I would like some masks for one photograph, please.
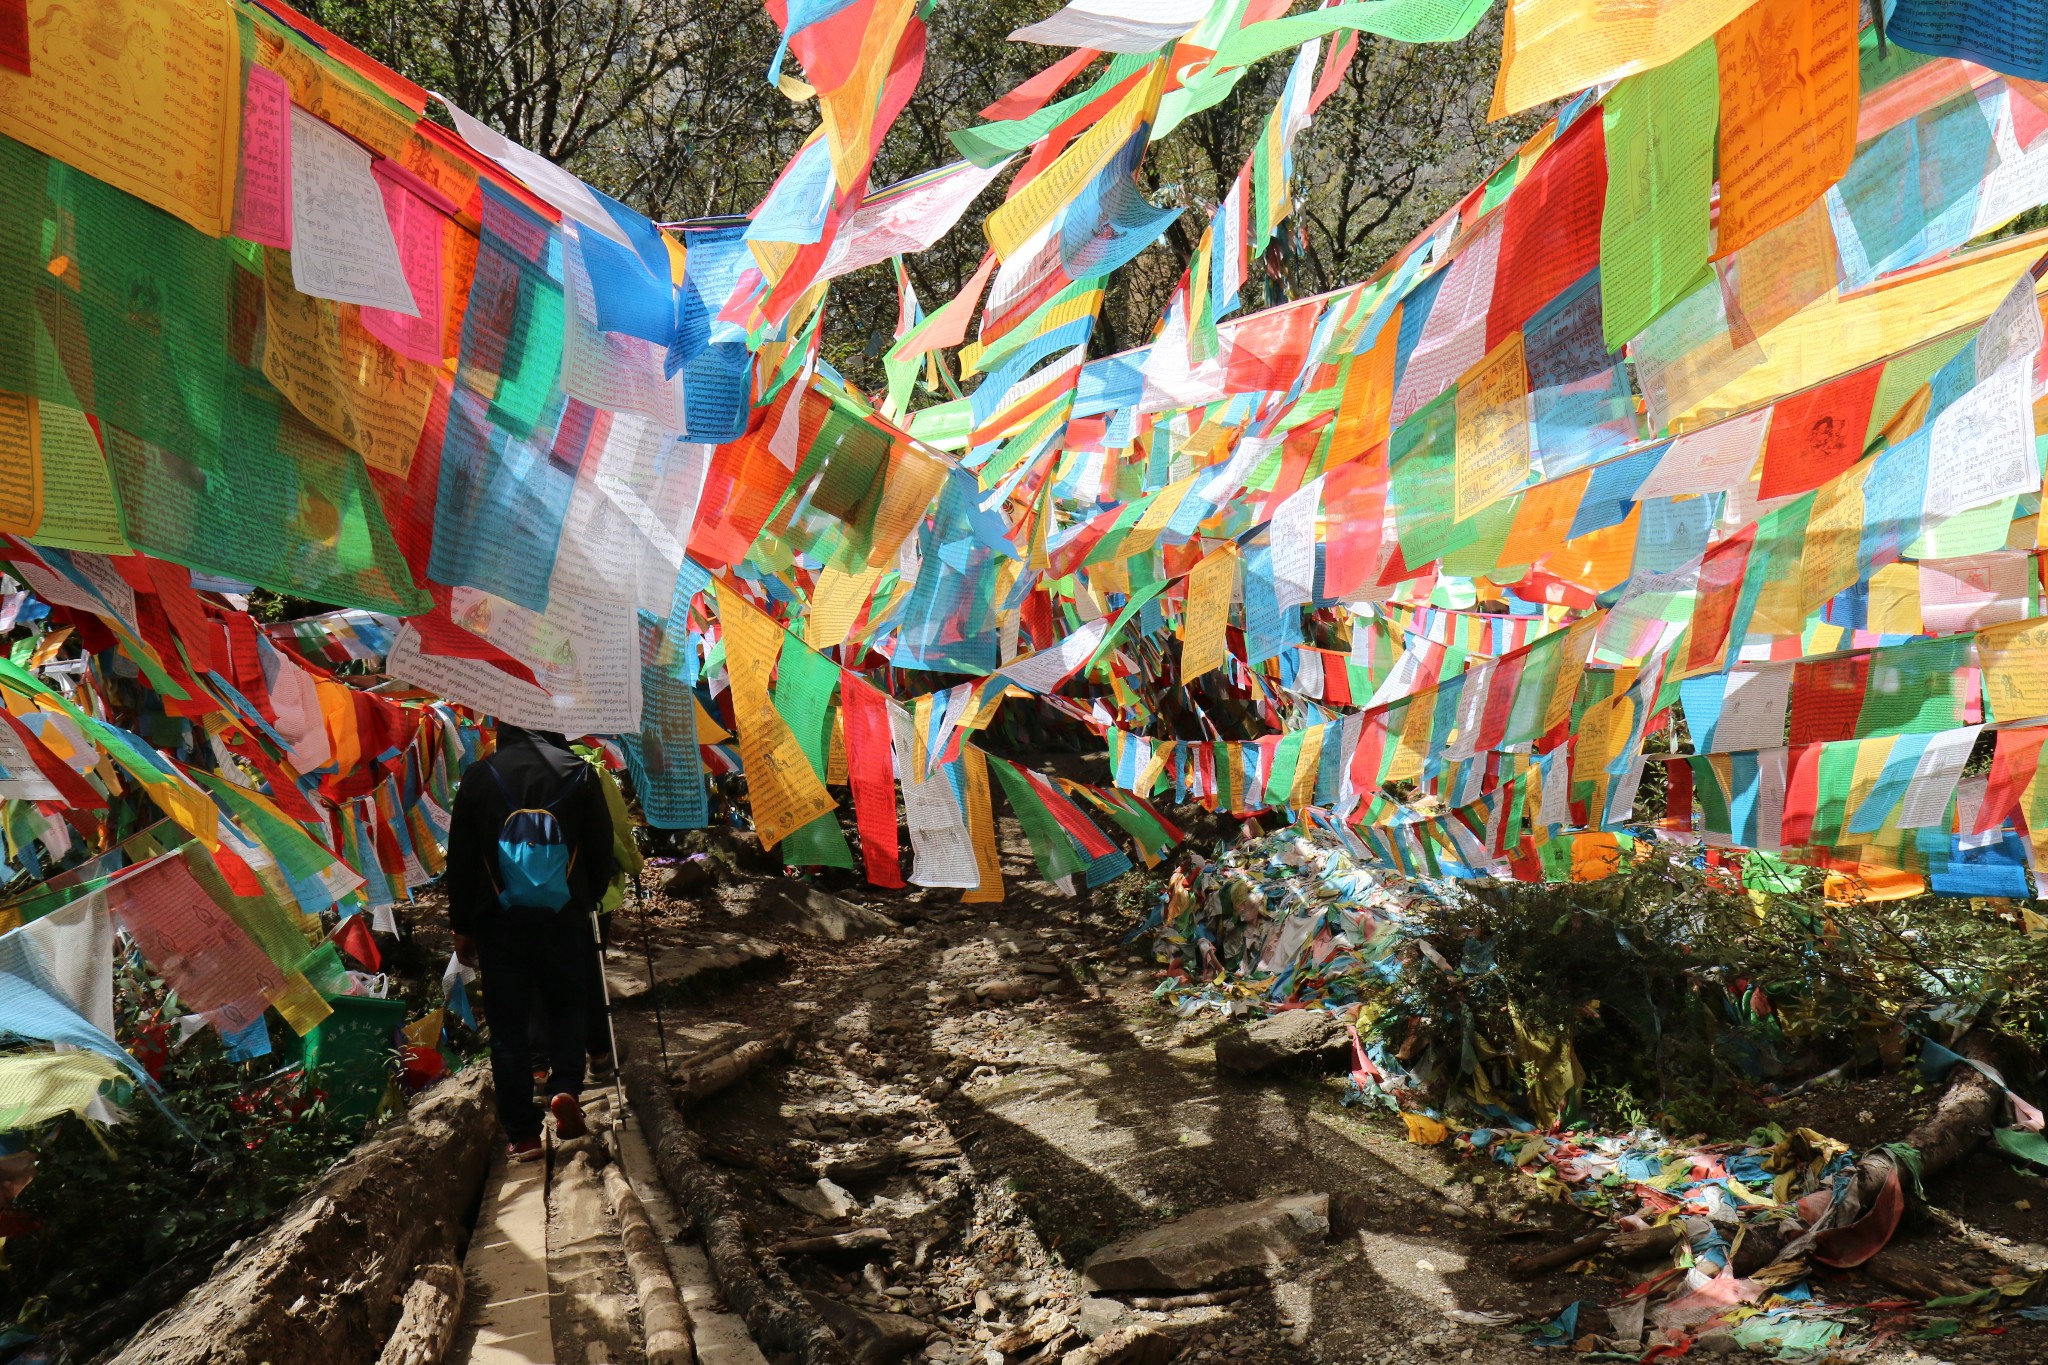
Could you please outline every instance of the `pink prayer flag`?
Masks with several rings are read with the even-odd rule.
[[[441,247],[445,221],[442,214],[407,183],[415,177],[386,161],[378,161],[373,167],[407,284],[419,311],[417,317],[365,305],[359,313],[365,331],[404,357],[432,365],[443,360]]]
[[[289,89],[283,77],[268,68],[252,63],[248,71],[241,128],[241,152],[233,230],[235,236],[267,246],[288,249],[292,246],[290,100]]]
[[[223,908],[210,897],[179,855],[169,855],[107,886],[108,907],[118,923],[127,931],[153,969],[174,989],[187,1009],[205,1016],[224,1032],[238,1032],[260,1017],[269,998],[284,988],[284,978],[275,964]]]

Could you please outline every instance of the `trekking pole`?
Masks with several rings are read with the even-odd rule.
[[[605,968],[602,932],[597,909],[593,903],[590,913],[594,947],[611,1052],[616,1108],[616,1112],[622,1120],[626,1106],[622,1075],[622,1061],[618,1047]]]
[[[643,953],[646,967],[649,997],[653,1002],[664,1075],[668,1072],[669,1060],[666,1044],[664,1011],[658,987],[651,944],[651,927],[645,905],[644,892],[637,874],[633,880],[634,898],[642,925]]]

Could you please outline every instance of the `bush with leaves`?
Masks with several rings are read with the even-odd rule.
[[[1738,870],[1706,866],[1696,853],[1639,840],[1632,866],[1601,881],[1573,883],[1481,882],[1424,912],[1419,934],[1449,971],[1422,954],[1374,1002],[1377,1027],[1408,1058],[1434,1048],[1438,1089],[1527,1101],[1539,1079],[1530,1068],[1527,1039],[1568,1039],[1586,1083],[1572,1103],[1605,1123],[1659,1122],[1669,1130],[1738,1135],[1764,1116],[1758,1095],[1766,1081],[1795,1081],[1846,1061],[1898,1062],[1918,1035],[1949,1039],[1972,1023],[1994,1022],[2038,1050],[2048,1039],[2048,934],[2031,933],[2019,907],[1942,897],[1830,904],[1815,877],[1803,883],[1793,869],[1752,857],[1748,886]]]
[[[270,1064],[229,1062],[215,1032],[207,1028],[170,1056],[161,1079],[165,1104],[133,1095],[129,1121],[107,1129],[81,1118],[59,1118],[26,1138],[39,1159],[35,1177],[10,1211],[31,1228],[5,1239],[5,1275],[0,1277],[0,1319],[34,1332],[99,1307],[159,1268],[192,1252],[211,1258],[261,1226],[347,1150],[359,1134],[335,1122],[299,1067],[263,1077],[256,1069]]]

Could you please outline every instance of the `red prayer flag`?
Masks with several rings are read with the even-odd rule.
[[[1079,47],[1058,62],[1024,82],[980,111],[979,117],[991,121],[1003,121],[1025,118],[1043,108],[1061,88],[1099,55],[1098,50]]]
[[[1982,834],[1995,830],[2020,813],[2022,798],[2038,767],[2041,748],[2048,739],[2048,727],[1998,731],[1992,767],[1974,828],[1969,833]]]
[[[1607,174],[1603,119],[1590,115],[1579,119],[1541,158],[1506,201],[1494,292],[1488,316],[1486,347],[1489,351],[1570,285],[1599,265],[1601,229]]]
[[[1734,536],[1710,548],[1703,559],[1692,620],[1686,662],[1688,673],[1718,668],[1725,657],[1734,613],[1739,603],[1744,576],[1757,529],[1753,523]]]
[[[1781,844],[1786,847],[1795,847],[1809,842],[1818,799],[1818,773],[1823,745],[1812,744],[1791,750],[1786,794],[1781,825]]]
[[[1529,655],[1526,650],[1502,659],[1495,666],[1480,723],[1477,744],[1480,750],[1490,752],[1504,741]]]
[[[31,75],[29,30],[26,0],[0,0],[0,65],[24,75]]]
[[[841,700],[848,775],[867,879],[871,885],[894,888],[904,887],[897,838],[898,825],[890,730],[885,698],[852,673],[842,674]]]
[[[106,891],[109,911],[188,1009],[205,1016],[223,1032],[237,1032],[259,1018],[268,1000],[284,987],[284,977],[276,965],[194,877],[183,858],[172,853],[111,882]]]
[[[1871,656],[1866,654],[1795,665],[1793,677],[1789,744],[1795,746],[1854,740],[1866,689]]]
[[[1359,45],[1359,32],[1353,29],[1346,36],[1345,40],[1326,60],[1308,104],[1308,111],[1312,116],[1340,85]]]
[[[1773,411],[1763,456],[1758,493],[1759,500],[1798,495],[1814,489],[1851,467],[1862,455],[1871,409],[1884,366],[1875,365],[1779,402]]]
[[[1691,829],[1693,796],[1693,773],[1689,762],[1679,761],[1666,763],[1668,781],[1665,817],[1661,823],[1663,828],[1682,831]]]
[[[334,944],[373,973],[381,969],[381,956],[369,926],[367,914],[358,913],[343,920],[332,938]]]

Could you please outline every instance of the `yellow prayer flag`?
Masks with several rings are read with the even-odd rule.
[[[47,634],[38,642],[29,659],[29,667],[34,668],[54,661],[64,645],[74,632],[74,627],[69,624]]]
[[[1298,810],[1313,804],[1327,727],[1322,725],[1313,725],[1301,730],[1302,740],[1289,796],[1289,804]]]
[[[1139,796],[1150,796],[1164,773],[1172,755],[1172,746],[1166,745],[1155,749],[1145,768],[1141,772],[1133,788]]]
[[[1985,676],[1985,696],[1995,720],[2002,722],[2048,716],[2048,617],[1980,630],[1977,637],[1978,656]]]
[[[851,574],[829,564],[820,573],[811,598],[810,613],[805,626],[805,643],[819,651],[843,643],[862,606],[868,599],[882,572],[881,568],[867,568]]]
[[[293,970],[286,975],[283,985],[268,995],[268,1003],[277,1010],[294,1033],[303,1036],[333,1013],[332,1007],[301,971]]]
[[[1844,809],[1845,825],[1854,819],[1876,785],[1898,740],[1898,736],[1877,736],[1857,741],[1856,756]],[[1844,835],[1844,841],[1873,838],[1874,835]],[[1887,822],[1896,825],[1897,815],[1895,810]]]
[[[695,700],[696,712],[696,735],[699,745],[717,744],[733,738],[731,733],[724,728],[713,714],[706,708],[701,700]]]
[[[1380,780],[1382,784],[1414,780],[1421,775],[1433,718],[1434,693],[1424,693],[1412,700],[1402,702],[1396,709],[1400,712],[1401,724],[1397,732],[1391,725],[1395,713],[1389,712],[1390,732],[1395,741],[1394,751]]]
[[[817,92],[818,106],[838,187],[843,192],[851,189],[867,171],[873,159],[873,122],[903,34],[914,13],[917,0],[875,0],[870,17],[862,31],[861,46],[846,79],[833,89]]]
[[[30,396],[0,392],[0,531],[29,537],[34,535],[42,519],[42,460],[38,401]]]
[[[828,785],[846,785],[849,778],[848,759],[845,741],[845,715],[843,706],[834,705],[831,712],[831,727],[828,743],[826,781]]]
[[[1408,1141],[1418,1145],[1440,1145],[1448,1139],[1450,1130],[1444,1123],[1430,1116],[1403,1111],[1401,1116],[1407,1129]]]
[[[1489,117],[1497,119],[1675,60],[1748,8],[1755,0],[1510,0],[1505,16],[1502,57]]]
[[[1531,469],[1531,449],[1528,426],[1527,377],[1522,333],[1512,333],[1459,379],[1455,399],[1455,520],[1462,521],[1525,485]]]
[[[966,820],[973,839],[980,881],[977,886],[963,892],[963,903],[997,903],[1004,899],[1005,892],[996,840],[986,761],[983,752],[969,744],[961,747],[962,770],[966,789]]]
[[[1868,616],[1868,628],[1881,634],[1916,635],[1924,633],[1920,605],[1919,568],[1916,563],[1897,562],[1881,568],[1871,577]]]
[[[408,473],[436,391],[437,368],[402,357],[363,329],[356,309],[300,293],[293,285],[290,252],[269,248],[265,262],[265,343],[260,365],[265,376],[308,421],[356,452],[374,469],[402,478]]]
[[[1801,615],[1809,615],[1858,580],[1858,564],[1864,519],[1863,482],[1873,464],[1867,460],[1825,484],[1817,496],[1805,535],[1801,564]]]
[[[1017,249],[1096,177],[1139,129],[1153,118],[1163,87],[1166,63],[1156,60],[1102,119],[1087,129],[1063,154],[985,219],[985,235],[999,258],[1007,261]]]
[[[223,235],[232,219],[241,105],[241,56],[235,8],[221,0],[98,0],[28,0],[26,20],[33,74],[0,67],[0,132],[177,216],[208,236]]]
[[[1781,324],[1760,334],[1763,360],[1710,394],[1675,405],[1668,424],[1674,435],[1774,402],[1781,396],[1814,387],[1948,332],[1981,323],[2010,291],[2022,271],[2048,247],[2048,230],[2007,239],[1909,271],[1844,297],[1834,290],[1804,307]]]
[[[1188,576],[1187,604],[1182,624],[1181,681],[1184,685],[1222,666],[1227,655],[1226,627],[1237,562],[1237,545],[1229,542],[1203,559]]]
[[[1118,557],[1124,561],[1151,550],[1200,475],[1192,474],[1164,487],[1155,494],[1136,523],[1117,549]]]
[[[836,809],[836,803],[818,777],[795,734],[773,706],[768,687],[784,631],[777,624],[727,585],[713,582],[719,617],[723,625],[742,765],[748,784],[748,798],[762,847],[772,847],[810,821]]]

